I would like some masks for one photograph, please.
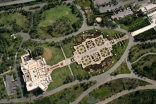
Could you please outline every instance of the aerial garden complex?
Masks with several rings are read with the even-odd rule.
[[[0,96],[0,103],[5,104],[68,104],[148,104],[155,104],[156,72],[156,32],[155,28],[156,24],[155,18],[156,8],[155,0],[128,0],[24,0],[11,1],[3,1],[0,5]]]

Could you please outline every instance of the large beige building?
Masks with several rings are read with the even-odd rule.
[[[156,11],[156,4],[150,4],[150,5],[143,7],[140,8],[141,11],[145,14],[149,14],[155,11]]]
[[[44,58],[40,57],[37,58],[39,59],[34,60],[29,58],[29,54],[27,54],[21,57],[22,62],[21,65],[21,69],[23,73],[23,77],[26,84],[27,91],[31,91],[35,89],[39,88],[44,91],[46,91],[50,82],[52,81],[52,78],[51,77],[48,68],[49,70],[48,66],[47,66],[45,61]]]

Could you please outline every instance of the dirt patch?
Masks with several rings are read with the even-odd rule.
[[[48,64],[51,59],[52,55],[51,50],[47,48],[44,48],[44,52],[42,56],[46,59],[45,60],[47,63]]]

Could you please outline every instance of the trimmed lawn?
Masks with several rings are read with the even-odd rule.
[[[156,52],[156,43],[146,43],[144,44],[138,44],[131,47],[129,54],[129,58],[130,62],[133,62],[138,59],[138,58],[146,53],[151,52]]]
[[[64,57],[62,52],[60,48],[54,47],[49,47],[45,44],[42,44],[44,45],[40,45],[44,48],[44,52],[42,56],[44,57],[48,65],[54,65],[63,60],[64,60]]]
[[[42,17],[45,16],[45,19],[43,20],[39,23],[39,27],[45,27],[50,25],[56,21],[59,17],[65,16],[69,17],[72,23],[74,23],[78,18],[73,14],[72,13],[70,7],[69,7],[65,5],[59,5],[54,8],[49,9],[51,10],[47,10],[42,13]]]
[[[59,68],[54,70],[51,74],[51,75],[53,82],[50,83],[47,91],[49,91],[58,87],[62,85],[63,85],[63,83],[65,80],[67,76],[71,76],[71,74],[68,68],[68,66],[64,66],[66,67]]]
[[[124,90],[128,90],[135,89],[135,87],[140,86],[144,86],[150,84],[148,83],[137,79],[129,78],[120,78],[122,79],[113,80],[102,85],[98,88],[89,93],[89,95],[87,96],[93,97],[97,102],[102,101],[113,95],[114,95]],[[85,96],[83,100],[82,98],[83,103],[80,104],[90,104],[88,103],[87,102],[97,103],[93,101],[89,101],[89,99],[87,99],[87,101]]]
[[[108,40],[112,40],[112,39],[117,38],[115,37],[116,35],[117,37],[118,38],[120,38],[118,36],[120,36],[121,37],[125,35],[125,33],[118,31],[110,29],[98,29],[102,31],[104,38],[108,38]],[[107,35],[108,35],[108,36],[107,37]],[[117,35],[117,34],[118,34],[118,35]]]
[[[148,55],[146,56],[145,56],[138,61],[136,63],[132,64],[132,68],[140,75],[145,76],[143,77],[147,77],[151,79],[156,80],[155,73],[156,75],[156,55]]]
[[[26,17],[21,14],[21,13],[16,12],[12,14],[12,13],[7,14],[3,13],[1,14],[0,23],[1,24],[3,24],[7,26],[10,26],[8,22],[10,22],[16,20],[16,24],[17,24],[22,27],[25,28],[23,27],[27,27],[25,26],[28,21]]]
[[[127,30],[129,29],[128,26],[123,25],[125,24],[119,24],[120,26],[120,28]]]
[[[130,70],[128,68],[126,61],[125,61],[123,62],[122,63],[113,73],[112,71],[111,75],[125,74],[130,74]]]
[[[73,56],[73,52],[76,50],[74,48],[75,44],[74,40],[73,38],[70,42],[69,40],[67,44],[63,44],[63,46],[62,46],[67,58],[69,58]]]
[[[76,76],[81,75],[82,76],[86,76],[84,75],[88,74],[86,70],[82,68],[82,66],[77,64],[75,61],[74,63],[70,64],[72,71],[75,77]]]

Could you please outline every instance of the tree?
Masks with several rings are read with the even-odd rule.
[[[44,50],[44,48],[42,47],[36,47],[32,52],[32,57],[36,58],[34,57],[39,56],[43,54]]]

